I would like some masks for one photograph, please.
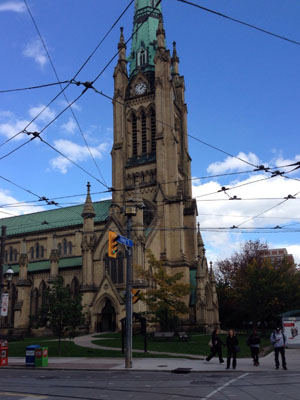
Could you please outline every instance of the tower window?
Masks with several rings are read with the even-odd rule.
[[[156,139],[155,141],[156,135],[156,117],[155,112],[152,108],[150,116],[151,126],[151,152],[155,152],[156,150]]]
[[[132,157],[137,157],[137,120],[135,115],[133,113],[132,118]]]
[[[146,154],[147,152],[147,139],[146,122],[146,116],[143,111],[141,119],[142,133],[142,154]]]
[[[139,50],[137,54],[137,66],[140,67],[145,66],[143,65],[147,64],[147,51],[143,48]]]

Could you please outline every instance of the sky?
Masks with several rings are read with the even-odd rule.
[[[271,248],[286,247],[300,264],[300,169],[290,172],[294,167],[282,167],[300,161],[299,131],[300,123],[300,82],[299,78],[300,45],[274,37],[176,0],[162,0],[167,45],[171,50],[173,41],[177,41],[177,49],[180,60],[180,74],[185,76],[188,118],[189,149],[192,160],[192,177],[206,177],[193,180],[193,196],[197,198],[199,219],[209,262],[223,259],[239,249],[243,241],[258,239],[267,243]],[[1,91],[55,83],[72,79],[129,3],[129,0],[87,0],[83,2],[78,0],[26,0],[36,27],[23,0],[0,0],[0,158],[1,167],[0,190],[0,218],[52,208],[37,199],[42,197],[53,198],[77,195],[56,200],[61,207],[84,202],[87,181],[91,182],[92,197],[95,201],[111,197],[106,188],[111,186],[111,152],[113,132],[112,101],[88,89],[72,106],[73,115],[69,108],[59,116],[69,102],[73,102],[83,91],[83,86],[70,85],[65,91],[67,101],[61,93],[58,85],[35,89],[5,93]],[[198,4],[300,43],[300,2],[296,0],[192,0]],[[132,32],[134,7],[131,5],[78,75],[76,81],[91,81],[101,73],[94,86],[109,96],[113,96],[113,71],[116,59],[103,70],[116,53],[120,33],[119,28],[123,25],[125,38],[129,38]],[[20,133],[56,95],[56,100],[27,128],[27,132],[41,132],[42,139],[82,167],[84,171],[68,161],[38,138],[26,143],[34,136]],[[260,164],[286,173],[282,176],[255,170]],[[235,175],[211,177],[231,173]],[[57,119],[47,127],[50,122],[59,115]],[[51,59],[44,50],[43,42]],[[297,198],[284,199],[290,195]]]

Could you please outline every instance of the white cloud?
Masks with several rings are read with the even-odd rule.
[[[0,134],[4,136],[9,139],[10,138],[20,132],[28,125],[30,121],[25,119],[19,119],[13,118],[13,119],[8,121],[8,122],[0,124]],[[34,123],[30,125],[30,130],[32,131],[36,131],[38,130],[37,126]],[[18,135],[18,136],[14,139],[19,140],[24,138],[25,133],[23,133]]]
[[[19,118],[12,112],[7,110],[0,111],[0,134],[7,138],[11,138],[18,133],[24,130],[24,129],[30,122],[45,106],[44,105],[40,105],[35,107],[31,107],[28,112],[31,119]],[[55,116],[55,113],[52,109],[48,108],[37,118],[36,122],[31,123],[29,127],[28,126],[28,131],[34,132],[35,131],[39,131],[38,122],[46,123],[52,120]],[[16,136],[16,140],[24,139],[25,132]]]
[[[47,107],[41,114],[37,119],[38,120],[43,122],[46,123],[50,121],[54,118],[56,114],[55,113],[50,107]],[[29,108],[29,114],[31,118],[35,118],[45,107],[45,105],[41,105],[43,104],[37,106]]]
[[[2,217],[3,218],[6,218],[19,215],[37,212],[39,211],[43,211],[45,209],[41,206],[33,206],[29,204],[23,203],[19,200],[11,196],[9,192],[6,190],[0,188],[0,205],[18,203],[20,204],[10,206],[0,207],[0,221]]]
[[[292,159],[285,158],[281,156],[274,160],[276,167],[281,167],[287,165],[293,164],[300,161],[300,154],[298,154]],[[289,171],[296,167],[297,166],[290,166],[292,167],[279,168],[282,170],[286,172],[287,171]],[[299,170],[300,169],[296,170],[299,171]],[[296,172],[295,170],[294,174]]]
[[[69,118],[68,122],[61,125],[61,128],[68,132],[69,133],[73,134],[75,131],[77,125],[76,124],[73,118]]]
[[[78,145],[78,144],[68,140],[61,139],[54,142],[54,146],[68,157],[75,162],[81,162],[86,160],[90,158],[90,154],[88,149],[84,146]],[[50,161],[52,168],[59,170],[61,173],[66,174],[68,169],[72,164],[68,160],[62,156],[58,156]],[[90,147],[90,151],[95,159],[101,159],[108,146],[107,143],[103,143],[95,147]]]
[[[33,58],[36,63],[41,67],[43,67],[46,63],[48,61],[45,50],[44,49],[40,40],[35,40],[29,43],[28,43],[24,51],[23,50],[23,55],[30,58]]]
[[[25,12],[26,10],[25,4],[15,1],[8,1],[1,4],[0,5],[0,12],[10,11],[20,13]]]
[[[241,228],[259,228],[281,226],[300,221],[300,213],[299,200],[292,199],[262,215],[246,223],[242,224],[252,217],[257,215],[277,204],[290,194],[294,194],[300,191],[299,182],[281,177],[277,177],[251,184],[256,180],[265,178],[269,175],[263,174],[258,174],[243,180],[238,181],[236,180],[225,186],[228,187],[245,184],[245,186],[227,191],[230,196],[236,195],[238,198],[245,199],[249,198],[254,199],[259,198],[264,200],[229,200],[228,196],[223,192],[212,194],[208,196],[204,196],[206,194],[216,192],[221,189],[222,184],[214,181],[193,185],[193,197],[201,196],[197,198],[197,201],[200,225],[205,242],[208,258],[214,260],[226,258],[236,250],[239,250],[240,240],[246,240],[250,237],[241,234],[236,230],[232,229],[232,232],[224,231],[218,229],[213,231],[207,228],[225,228],[229,229],[234,226],[241,224]],[[262,234],[258,231],[257,236],[262,238]],[[290,244],[281,247],[291,248]],[[295,247],[295,252],[300,255],[300,253]],[[267,198],[278,198],[275,200],[271,200]],[[223,199],[225,201],[212,201]],[[276,232],[284,233],[278,229]],[[272,247],[279,247],[277,244]],[[202,201],[206,199],[210,201]]]
[[[249,165],[241,161],[236,158],[228,156],[224,161],[218,161],[209,165],[207,169],[207,172],[211,174],[218,174],[227,172],[238,171],[244,171],[254,168]],[[259,165],[261,163],[260,162],[257,156],[253,153],[248,153],[248,155],[242,152],[241,152],[235,157],[237,157],[255,165]]]

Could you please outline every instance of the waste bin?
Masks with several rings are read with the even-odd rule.
[[[0,340],[0,367],[9,365],[8,364],[8,341],[4,340]]]
[[[40,347],[35,349],[35,367],[44,367],[48,366],[48,348],[46,347]]]
[[[36,349],[40,349],[40,345],[29,345],[31,346],[27,346],[26,351],[26,366],[35,366],[35,359]]]

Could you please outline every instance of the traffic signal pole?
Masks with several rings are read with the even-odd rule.
[[[3,226],[2,224],[1,231],[1,236],[0,255],[0,311],[2,307],[2,296],[3,278],[3,272],[4,254],[5,249],[6,231],[6,226]]]
[[[131,294],[132,288],[132,265],[131,261],[132,249],[129,247],[127,247],[126,254],[127,261],[126,282],[126,343],[125,350],[126,348],[125,355],[125,368],[132,368],[132,292]],[[132,214],[124,212],[127,216],[127,237],[131,240],[132,218]]]

